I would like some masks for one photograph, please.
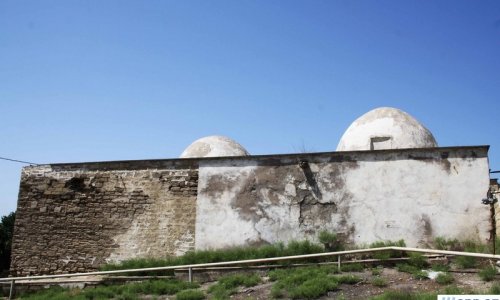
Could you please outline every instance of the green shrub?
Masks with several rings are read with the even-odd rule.
[[[383,270],[382,268],[376,267],[377,268],[372,268],[372,275],[377,276],[381,275]]]
[[[338,283],[331,278],[325,277],[321,277],[317,278],[314,278],[307,280],[298,286],[290,290],[288,294],[293,299],[316,299],[321,296],[326,294],[328,291],[336,289],[338,287]]]
[[[439,250],[458,251],[459,251],[463,250],[463,246],[461,246],[460,242],[456,239],[450,240],[452,239],[447,239],[443,237],[436,237],[434,240],[434,247]]]
[[[234,274],[236,275],[231,275],[220,278],[218,282],[210,287],[208,291],[214,298],[219,299],[227,299],[231,295],[235,293],[237,287],[242,286],[248,287],[257,285],[261,280],[260,276],[256,274],[249,275],[247,274]]]
[[[335,289],[338,285],[338,278],[330,275],[332,269],[327,267],[307,267],[303,268],[300,268],[284,270],[274,270],[269,272],[270,279],[275,282],[271,290],[271,296],[277,298],[287,296],[293,298],[298,298],[313,299],[325,294],[329,291]],[[356,279],[356,277],[346,277],[341,280],[352,281]]]
[[[409,253],[410,259],[409,257],[408,264],[409,264],[418,268],[423,268],[427,266],[428,265],[427,262],[426,257],[424,256],[420,253]]]
[[[500,295],[500,283],[494,283],[491,287],[489,291],[490,294],[495,295]]]
[[[434,271],[448,272],[450,269],[449,265],[445,264],[435,264],[431,266],[431,269]]]
[[[442,285],[446,285],[451,283],[454,281],[454,277],[451,274],[447,273],[441,273],[435,278],[436,282]]]
[[[355,284],[361,282],[362,280],[359,276],[351,275],[345,275],[341,276],[335,277],[339,284]]]
[[[372,254],[373,258],[377,259],[384,260],[391,258],[396,258],[404,256],[402,251],[387,250],[389,251],[385,251],[375,252]],[[404,241],[405,240],[400,240],[395,242],[393,241],[380,241],[372,243],[369,247],[372,248],[377,248],[393,246],[401,247],[405,247],[406,245]]]
[[[358,263],[351,263],[347,264],[342,264],[341,267],[341,271],[344,272],[360,272],[364,270],[364,266],[362,264]]]
[[[201,290],[193,289],[187,289],[189,290],[184,290],[177,293],[176,295],[176,299],[179,300],[200,300],[205,299],[205,295],[204,294]]]
[[[324,252],[324,247],[319,244],[315,244],[307,240],[303,241],[290,241],[286,246],[282,243],[270,245],[266,245],[259,247],[237,247],[215,250],[200,250],[188,252],[182,256],[174,257],[169,257],[162,259],[134,259],[128,260],[115,264],[107,264],[100,268],[104,271],[113,270],[134,269],[156,267],[216,262],[244,260],[248,259],[267,258],[285,256],[319,253]],[[157,271],[153,272],[146,272],[132,273],[135,275],[172,275],[174,271]],[[321,259],[312,260],[303,260],[303,262],[320,261]]]
[[[372,277],[371,284],[378,287],[383,287],[387,286],[387,280],[384,278],[379,276],[377,276],[373,278]]]
[[[341,242],[339,241],[336,233],[332,233],[325,230],[320,232],[318,236],[319,242],[323,244],[326,250],[331,252],[344,250],[343,249],[345,248],[341,245]]]
[[[497,271],[496,267],[492,266],[487,266],[479,271],[479,277],[484,281],[490,281],[494,279],[497,272]]]
[[[428,273],[412,265],[406,264],[398,264],[397,266],[397,270],[401,272],[410,273],[416,279],[428,279]]]

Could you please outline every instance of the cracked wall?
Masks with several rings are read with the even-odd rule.
[[[11,268],[13,275],[43,274],[92,271],[105,263],[140,257],[163,257],[169,255],[180,255],[192,249],[220,248],[243,245],[255,245],[308,238],[315,240],[320,230],[336,231],[345,243],[364,244],[376,241],[404,239],[409,246],[427,246],[437,235],[449,238],[488,240],[491,228],[489,206],[481,203],[488,190],[489,183],[487,146],[345,152],[211,158],[59,164],[25,167],[22,174],[14,234]]]
[[[294,155],[280,157],[272,156],[238,159],[210,160],[200,161],[196,227],[196,249],[202,249],[277,242],[308,238],[314,240],[321,229],[336,232],[348,243],[365,244],[377,241],[404,239],[409,246],[426,246],[437,236],[463,239],[470,238],[485,241],[489,238],[489,208],[480,203],[488,188],[488,172],[487,149],[440,148],[436,149],[417,149]]]

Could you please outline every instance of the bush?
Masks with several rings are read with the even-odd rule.
[[[372,275],[377,276],[381,275],[383,270],[382,268],[376,267],[377,268],[372,268]]]
[[[373,254],[373,258],[383,260],[391,258],[395,258],[402,257],[403,255],[402,251],[396,251],[390,250],[388,251],[374,252]],[[370,248],[377,248],[393,246],[401,247],[405,247],[406,245],[404,241],[405,240],[400,240],[395,242],[393,241],[381,241],[370,244]]]
[[[371,284],[378,287],[383,287],[387,286],[387,280],[384,278],[379,276],[377,276],[373,278],[372,277]]]
[[[423,268],[427,266],[428,265],[425,256],[424,256],[420,253],[410,253],[409,255],[410,257],[407,263],[418,268]]]
[[[431,266],[431,269],[434,271],[448,272],[450,269],[449,265],[445,264],[435,264]]]
[[[479,277],[484,281],[490,281],[494,279],[497,272],[497,271],[496,267],[492,266],[487,266],[479,271]]]
[[[200,300],[205,299],[205,296],[203,292],[199,290],[193,289],[189,289],[187,290],[183,290],[176,294],[176,299],[179,300]]]
[[[364,270],[364,266],[362,264],[358,263],[351,263],[347,264],[342,264],[341,267],[341,271],[344,272],[360,272]]]
[[[406,264],[398,264],[397,267],[398,271],[412,274],[412,276],[416,279],[428,279],[428,274],[426,271],[422,271],[421,269],[416,267],[412,265]]]
[[[336,233],[332,233],[327,231],[321,231],[318,236],[319,242],[323,244],[326,250],[331,252],[344,250],[344,248],[341,244],[341,242],[339,241]]]
[[[442,285],[446,285],[451,283],[454,281],[454,277],[451,274],[447,273],[440,273],[436,278],[436,282]]]
[[[496,295],[500,295],[500,283],[494,283],[491,287],[489,291],[490,293],[491,294]]]
[[[236,293],[236,288],[240,286],[248,287],[257,285],[261,280],[260,276],[256,274],[249,275],[243,274],[234,274],[236,275],[231,275],[220,278],[218,282],[210,287],[208,291],[214,298],[219,299],[225,299],[229,298],[232,294]]]
[[[304,241],[290,241],[286,246],[282,243],[270,245],[266,245],[259,247],[235,247],[226,249],[190,251],[182,256],[176,257],[169,257],[162,259],[134,259],[128,260],[115,264],[109,264],[100,268],[104,271],[113,270],[134,269],[143,268],[181,265],[229,261],[286,256],[319,253],[324,252],[324,247],[306,240]],[[157,272],[150,272],[134,273],[134,275],[149,275],[153,274],[160,275],[172,275],[173,271],[159,271]],[[306,262],[311,262],[311,259],[303,261]]]
[[[344,276],[340,276],[336,277],[336,281],[337,280],[339,284],[355,284],[360,282],[363,280],[359,277],[354,275],[342,275]]]
[[[456,239],[450,240],[452,239],[447,239],[443,237],[436,237],[434,240],[434,247],[439,250],[458,251],[464,250],[463,249],[463,248],[460,244],[460,242]]]
[[[314,299],[319,297],[336,288],[339,283],[339,279],[334,276],[330,276],[332,268],[322,267],[307,267],[303,268],[298,268],[291,270],[274,270],[269,272],[270,279],[275,282],[271,290],[271,296],[275,298],[283,297],[286,293],[287,296],[295,299],[297,298]],[[351,282],[358,279],[355,277],[346,277],[340,280],[347,282]]]

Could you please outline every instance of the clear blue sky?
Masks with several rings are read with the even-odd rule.
[[[242,144],[251,154],[265,154],[298,152],[304,147],[310,151],[333,151],[345,129],[360,115],[378,106],[397,107],[413,115],[432,131],[441,146],[490,144],[490,168],[500,170],[500,1],[145,1],[0,1],[0,156],[42,163],[164,158],[176,158],[194,139],[213,134],[227,135]],[[21,164],[0,161],[0,216],[16,209]]]

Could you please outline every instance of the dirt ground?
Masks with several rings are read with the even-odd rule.
[[[447,286],[439,284],[433,280],[419,280],[415,279],[409,274],[400,272],[391,268],[384,268],[380,276],[386,279],[388,285],[384,287],[378,287],[371,284],[371,281],[374,276],[371,271],[357,272],[353,272],[349,273],[360,277],[364,280],[354,285],[342,284],[337,290],[329,292],[328,295],[318,298],[322,300],[343,298],[346,299],[368,299],[374,296],[379,295],[389,290],[420,292],[438,292],[443,290]],[[452,284],[467,291],[470,290],[487,293],[489,289],[494,282],[500,282],[498,277],[493,281],[489,282],[485,282],[480,279],[476,272],[450,272],[456,281]],[[270,294],[272,283],[264,278],[264,283],[250,288],[241,288],[238,293],[232,296],[231,299],[239,300],[240,299],[247,299],[266,300],[271,298]]]

